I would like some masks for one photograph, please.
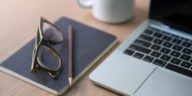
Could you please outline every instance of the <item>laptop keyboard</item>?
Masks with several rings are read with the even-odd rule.
[[[150,27],[142,33],[124,52],[126,54],[150,63],[163,67],[168,69],[182,74],[187,76],[192,77],[192,40],[187,39],[182,37],[177,36],[170,33],[166,32],[153,28]]]

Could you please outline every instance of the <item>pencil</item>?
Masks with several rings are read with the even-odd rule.
[[[73,75],[73,29],[71,25],[69,25],[68,28],[68,46],[69,44],[68,48],[69,52],[68,50],[68,77],[69,85],[71,86],[72,85]]]

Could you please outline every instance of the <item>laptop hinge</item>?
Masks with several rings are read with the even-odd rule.
[[[158,28],[168,29],[172,28],[171,27],[160,22],[154,20],[150,20],[150,26]]]

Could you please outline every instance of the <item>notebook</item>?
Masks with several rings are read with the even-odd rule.
[[[59,95],[65,94],[66,91],[70,88],[68,82],[68,66],[67,62],[68,62],[67,58],[68,46],[67,42],[68,38],[68,34],[67,27],[69,24],[73,26],[74,36],[74,56],[73,73],[73,77],[74,79],[72,83],[73,84],[80,79],[83,75],[85,73],[92,67],[97,60],[113,46],[117,42],[117,38],[116,37],[112,35],[102,31],[88,26],[68,18],[64,17],[63,17],[59,19],[54,23],[63,33],[64,31],[64,43],[63,50],[59,52],[59,54],[64,62],[64,67],[62,72],[58,79],[54,80],[48,75],[46,71],[39,71],[38,73],[34,74],[30,72],[32,55],[33,45],[34,47],[35,38],[28,43],[26,45],[16,52],[11,56],[0,64],[0,70],[11,75],[41,88],[45,90],[54,94]]]

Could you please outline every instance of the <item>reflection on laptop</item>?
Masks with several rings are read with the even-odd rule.
[[[90,74],[90,79],[101,86],[108,88],[114,91],[124,95],[137,96],[191,96],[192,92],[192,10],[192,0],[151,0],[150,11],[150,18],[141,24],[132,35],[119,46],[99,67],[95,69],[91,75]]]

